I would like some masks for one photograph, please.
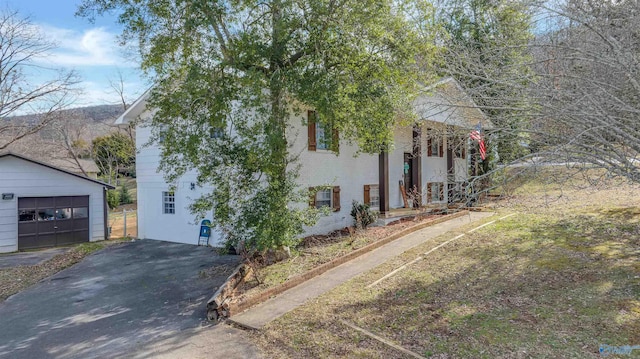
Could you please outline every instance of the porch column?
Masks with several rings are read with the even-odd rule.
[[[454,153],[452,143],[454,143],[454,130],[453,126],[447,126],[447,138],[446,136],[447,144],[446,148],[447,164],[447,182],[455,182]]]
[[[414,124],[413,129],[413,147],[411,164],[412,170],[412,183],[416,188],[418,192],[419,196],[413,203],[413,207],[418,207],[422,205],[422,185],[421,176],[422,172],[421,167],[421,158],[422,154],[421,145],[421,128],[416,124]]]
[[[380,211],[381,217],[385,217],[389,210],[389,188],[388,184],[389,172],[389,157],[387,152],[383,151],[379,155],[379,201]]]

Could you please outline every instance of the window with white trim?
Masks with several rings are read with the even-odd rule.
[[[443,183],[439,182],[432,182],[431,185],[431,202],[437,202],[444,201],[444,195],[443,197],[444,192]]]
[[[464,159],[466,158],[466,142],[465,138],[457,138],[454,140],[453,138],[452,140],[454,147],[454,154],[455,158],[459,158]]]
[[[379,186],[377,185],[371,185],[369,190],[370,208],[375,209],[379,209],[380,203]]]
[[[219,127],[211,127],[209,133],[210,139],[219,139],[223,138],[224,134],[224,129],[223,129]]]
[[[431,141],[431,156],[436,157],[440,157],[440,141],[438,141],[437,139]]]
[[[431,129],[427,129],[427,157],[443,157],[443,139],[441,134],[436,130]]]
[[[175,214],[175,195],[173,191],[164,191],[166,192],[162,192],[163,200],[163,213],[166,214]]]
[[[328,126],[319,122],[316,122],[316,139],[317,149],[322,150],[329,150],[331,149],[333,137],[332,136],[332,132]]]
[[[339,144],[339,135],[337,130],[329,123],[318,121],[317,114],[315,111],[309,110],[307,116],[308,138],[308,151],[314,151],[321,150],[338,152]]]
[[[326,188],[318,187],[310,187],[310,201],[309,203],[310,207],[319,208],[328,207],[334,212],[339,212],[341,208],[340,205],[340,186],[334,186]]]
[[[316,194],[315,203],[315,207],[317,208],[328,207],[332,208],[332,189],[321,189],[323,190],[319,190]]]

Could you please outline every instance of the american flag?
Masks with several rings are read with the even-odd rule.
[[[471,139],[478,142],[479,146],[479,150],[481,159],[484,160],[486,159],[486,148],[484,140],[482,134],[482,128],[481,123],[478,123],[474,130],[471,131],[470,136]]]

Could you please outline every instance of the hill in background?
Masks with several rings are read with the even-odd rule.
[[[113,132],[126,131],[112,124],[124,112],[122,105],[99,105],[74,108],[54,112],[55,119],[38,132],[13,143],[7,148],[9,151],[51,164],[66,162],[71,166],[77,166],[77,162],[69,148],[71,144],[77,146],[74,150],[77,158],[89,159],[91,143],[95,138],[107,135]],[[40,114],[7,117],[7,121],[19,123],[37,123],[40,119]]]

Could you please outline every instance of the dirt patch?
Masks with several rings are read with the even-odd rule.
[[[220,265],[217,265],[201,271],[199,273],[200,278],[211,278],[216,277],[227,276],[231,274],[237,266],[233,265],[224,264]]]
[[[127,222],[126,236],[124,230],[124,215],[122,211],[118,212],[113,212],[109,214],[109,226],[111,227],[111,231],[110,238],[116,239],[126,237],[133,238],[137,238],[137,211],[133,210],[127,210],[126,216]]]
[[[85,257],[90,254],[105,247],[122,243],[121,241],[104,241],[100,242],[83,243],[75,246],[71,249],[37,265],[23,266],[19,266],[10,268],[0,269],[0,301],[3,301],[12,295],[19,292],[44,279],[49,277],[58,272],[79,262]]]

